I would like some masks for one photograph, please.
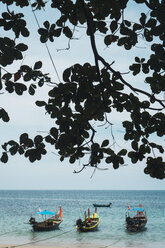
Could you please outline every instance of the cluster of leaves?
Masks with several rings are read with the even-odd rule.
[[[22,52],[26,51],[28,48],[26,44],[20,43],[16,45],[14,40],[9,39],[11,38],[6,37],[4,38],[0,38],[0,64],[5,67],[6,66],[12,64],[14,60],[21,60],[23,59]]]
[[[17,154],[18,153],[21,155],[25,154],[23,155],[28,158],[29,158],[30,162],[35,162],[36,160],[40,160],[42,155],[44,155],[47,153],[45,149],[45,146],[43,142],[43,137],[39,135],[36,136],[33,140],[29,138],[27,133],[25,133],[20,136],[20,140],[19,143],[18,143],[13,140],[10,141],[2,146],[4,150],[4,151],[1,157],[1,161],[5,164],[8,160],[8,154],[9,152],[12,156]]]
[[[37,84],[40,88],[41,87],[43,86],[45,82],[50,82],[50,77],[49,79],[48,74],[44,74],[39,70],[42,66],[42,62],[41,61],[37,61],[39,62],[36,62],[33,68],[32,68],[27,65],[22,65],[18,71],[13,74],[9,73],[5,73],[1,78],[1,85],[1,89],[6,88],[4,89],[10,93],[11,93],[15,92],[17,95],[21,95],[26,91],[28,90],[28,92],[30,95],[34,95],[37,87]],[[21,83],[17,80],[21,80],[24,82],[29,82],[33,81],[35,83],[29,83],[31,84],[27,87],[28,86],[23,83]]]
[[[21,13],[17,14],[14,14],[14,12],[7,11],[9,12],[3,12],[2,14],[2,18],[0,18],[0,26],[2,26],[3,27],[5,31],[7,31],[11,29],[15,34],[15,35],[17,39],[20,35],[20,34],[25,37],[28,37],[29,35],[29,31],[26,27],[26,21],[24,19],[20,19],[25,16]]]
[[[86,62],[83,66],[78,63],[64,70],[63,75],[63,81],[49,91],[48,101],[37,101],[36,106],[44,107],[48,115],[55,120],[55,126],[50,129],[47,137],[36,136],[32,141],[27,134],[20,135],[20,142],[10,141],[3,145],[4,152],[0,160],[5,163],[8,159],[8,154],[14,155],[17,153],[22,154],[32,162],[39,160],[46,154],[46,143],[50,144],[58,151],[61,161],[68,157],[71,164],[84,157],[88,157],[88,162],[85,166],[97,167],[104,159],[107,164],[112,164],[115,169],[124,164],[126,155],[134,163],[147,159],[145,173],[153,177],[161,179],[165,178],[165,163],[161,157],[157,156],[158,152],[161,156],[164,152],[163,146],[151,141],[152,135],[160,137],[165,136],[165,117],[164,112],[165,104],[157,95],[165,91],[164,79],[165,63],[165,1],[158,1],[134,0],[135,4],[147,7],[147,14],[142,12],[137,23],[126,19],[124,11],[127,7],[129,0],[78,0],[74,1],[68,0],[50,0],[51,8],[60,11],[60,16],[52,25],[48,19],[38,31],[42,44],[64,35],[69,40],[73,38],[74,30],[81,26],[86,27],[86,33],[90,39],[95,61],[94,66]],[[113,69],[113,65],[106,61],[99,55],[95,40],[96,34],[101,34],[105,45],[110,47],[113,43],[126,50],[130,50],[139,43],[139,39],[143,39],[151,48],[149,58],[140,58],[135,54],[135,62],[128,67],[134,76],[144,73],[144,80],[150,87],[150,92],[136,88],[125,80],[121,72]],[[111,124],[108,119],[112,110],[120,113],[126,111],[131,118],[123,122],[125,133],[123,138],[131,143],[131,150],[122,149],[116,153],[112,147],[109,139],[103,140],[99,143],[95,138],[96,130],[93,122]],[[14,75],[14,84],[10,73],[4,74],[2,78],[9,93],[15,92],[20,95],[27,89],[25,85],[17,83],[18,78],[22,78],[25,82],[39,80],[37,85],[42,86],[44,80],[49,81],[48,77],[39,70],[42,66],[41,62],[36,62],[33,68],[22,66]],[[12,63],[16,59],[22,59],[22,52],[28,48],[20,43],[16,46],[15,41],[8,38],[0,38],[0,65],[5,66]],[[25,37],[29,35],[26,26],[26,22],[22,20],[23,15],[8,11],[3,13],[0,25],[6,30],[13,30],[17,39],[21,33]],[[1,0],[8,5],[15,3],[17,6],[24,7],[29,5],[28,1],[13,0],[13,1]],[[32,3],[33,10],[41,10],[47,3],[41,0],[37,0]],[[1,109],[0,116],[3,120],[7,121],[6,113]],[[29,93],[34,94],[35,84],[30,84]],[[18,29],[14,22],[13,17],[18,22]],[[112,141],[115,141],[112,134]],[[127,87],[130,90],[128,94]],[[140,96],[135,95],[138,92]]]

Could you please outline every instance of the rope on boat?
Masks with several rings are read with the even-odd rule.
[[[48,240],[53,239],[64,234],[71,232],[73,229],[73,228],[69,230],[62,233],[58,235],[53,236],[48,238],[43,239],[30,242],[17,245],[11,246],[7,246],[1,248],[12,248],[24,246],[29,245],[36,243],[42,242]]]

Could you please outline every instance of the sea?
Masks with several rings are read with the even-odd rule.
[[[5,246],[7,244],[15,245],[14,247],[29,245],[61,247],[95,247],[99,248],[118,247],[154,248],[165,248],[165,191],[150,191],[103,190],[0,190],[0,244]],[[59,206],[62,206],[63,216],[63,221],[57,230],[46,232],[34,232],[29,222],[30,217],[42,218],[41,216],[37,216],[36,214],[39,208],[57,213],[59,209]],[[125,214],[128,206],[133,207],[139,206],[140,203],[146,211],[148,220],[145,230],[135,233],[127,231],[125,227]],[[95,211],[92,203],[107,204],[110,202],[112,203],[111,207],[103,207],[97,208],[98,215],[102,218],[98,230],[94,232],[81,233],[76,230],[76,220],[83,217],[85,212],[89,207],[91,214]]]

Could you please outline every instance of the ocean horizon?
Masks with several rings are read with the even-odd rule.
[[[157,248],[165,248],[165,190],[82,190],[84,189],[77,190],[71,189],[45,190],[35,189],[37,190],[19,189],[2,189],[0,193],[0,244],[13,244],[17,246],[34,243],[37,245],[60,245],[67,244],[71,247],[84,245],[84,247],[91,245],[110,247],[114,244],[118,247]],[[58,230],[47,232],[34,232],[28,223],[31,216],[35,217],[39,207],[45,210],[48,210],[57,213],[60,205],[62,206],[63,214],[63,221]],[[111,202],[112,204],[110,208],[98,208],[97,211],[101,219],[98,231],[87,233],[78,233],[75,226],[77,218],[83,218],[84,213],[89,207],[92,214],[94,210],[93,203],[99,203],[106,204]],[[125,225],[125,213],[127,209],[127,205],[134,208],[140,204],[146,209],[148,221],[145,230],[137,233],[131,233],[126,230]]]

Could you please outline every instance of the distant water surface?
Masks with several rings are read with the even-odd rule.
[[[74,246],[80,246],[97,245],[101,247],[110,247],[115,246],[120,247],[124,246],[142,248],[165,248],[165,191],[136,191],[86,190],[8,190],[0,190],[0,244],[14,244],[18,245],[27,243],[31,243],[43,245],[62,245],[66,244]],[[29,218],[37,212],[39,207],[50,211],[57,212],[60,205],[62,205],[63,213],[63,221],[59,229],[51,232],[33,232],[30,225],[28,224]],[[83,218],[84,211],[89,207],[92,213],[94,210],[93,203],[108,203],[111,202],[112,204],[110,208],[98,208],[98,213],[101,218],[101,222],[98,231],[89,233],[77,233],[75,226],[76,221],[79,217]],[[125,230],[125,212],[128,204],[132,207],[139,205],[140,202],[147,212],[148,222],[144,231],[136,233],[130,233]]]

